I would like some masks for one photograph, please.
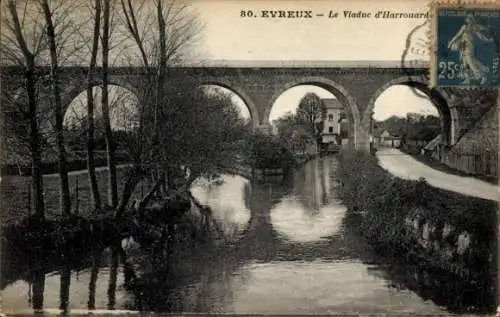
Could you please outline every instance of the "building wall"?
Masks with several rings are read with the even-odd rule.
[[[499,128],[498,123],[498,107],[493,107],[487,112],[486,112],[473,128],[458,141],[450,151],[438,151],[432,155],[450,167],[469,173],[477,175],[494,176],[498,176],[498,165],[499,147],[498,132]]]
[[[324,123],[322,141],[323,143],[327,143],[336,142],[338,138],[334,135],[340,135],[342,122],[339,122],[342,114],[343,113],[343,109],[335,105],[331,107],[327,106],[325,119],[323,121]]]
[[[326,117],[324,121],[324,126],[323,133],[337,133],[337,135],[340,131],[340,121],[339,123],[340,117],[341,109],[333,109],[329,108],[331,109],[327,109],[327,112]]]

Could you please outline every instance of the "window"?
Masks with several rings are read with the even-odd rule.
[[[331,123],[333,120],[333,115],[331,114],[328,115],[328,119]]]
[[[333,128],[331,125],[329,128],[329,133],[333,133]]]

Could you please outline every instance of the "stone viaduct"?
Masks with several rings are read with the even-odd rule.
[[[454,106],[454,99],[450,90],[444,89],[429,89],[428,84],[428,67],[424,64],[415,64],[411,67],[402,67],[400,62],[301,62],[294,62],[250,65],[249,63],[215,66],[186,66],[172,67],[167,70],[168,84],[175,85],[184,80],[195,80],[201,84],[218,85],[233,91],[244,101],[249,110],[253,127],[260,129],[269,129],[269,116],[273,105],[279,96],[292,87],[303,85],[314,85],[325,89],[333,94],[348,110],[350,122],[349,142],[359,149],[368,149],[370,128],[375,102],[384,91],[393,85],[404,85],[418,89],[417,94],[427,96],[438,109],[442,120],[443,143],[451,146],[470,125],[470,119]],[[124,87],[139,96],[147,82],[145,69],[131,67],[114,67],[109,70],[109,84]],[[63,67],[60,72],[63,103],[67,107],[76,96],[85,91],[87,72],[86,67]],[[2,89],[9,91],[19,90],[22,85],[22,69],[5,67],[2,70]],[[41,103],[50,103],[48,87],[41,88]],[[92,78],[95,85],[99,85],[99,75]],[[138,104],[144,104],[140,99]]]

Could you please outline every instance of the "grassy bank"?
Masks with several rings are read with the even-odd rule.
[[[462,195],[430,186],[425,180],[413,181],[396,178],[380,168],[376,157],[369,154],[350,152],[345,152],[340,155],[340,165],[337,174],[342,183],[341,196],[351,213],[361,215],[360,234],[380,252],[388,253],[420,266],[431,267],[444,273],[454,275],[458,278],[467,281],[470,287],[464,294],[464,301],[473,301],[467,304],[472,307],[476,301],[482,301],[482,306],[495,307],[495,288],[496,256],[497,202]]]
[[[0,207],[2,211],[0,219],[2,226],[11,224],[19,221],[30,214],[29,206],[32,201],[33,197],[30,193],[31,177],[21,176],[4,176],[0,185]],[[91,208],[91,196],[90,185],[88,179],[88,175],[86,171],[81,171],[81,173],[70,173],[69,177],[70,187],[70,192],[72,199],[72,212],[78,212],[81,216],[88,217],[88,212]],[[59,179],[58,175],[44,175],[44,188],[45,210],[47,219],[56,219],[60,217],[59,202]],[[108,196],[107,173],[107,169],[101,169],[96,172],[99,190],[101,194],[102,201],[107,202]],[[122,192],[128,169],[124,166],[117,169],[118,187],[119,193]],[[145,180],[135,189],[132,199],[142,197],[141,192],[145,193],[153,185]]]

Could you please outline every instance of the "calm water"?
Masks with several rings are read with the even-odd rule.
[[[337,162],[334,156],[313,160],[284,181],[277,180],[264,184],[255,184],[241,177],[224,175],[217,181],[198,181],[191,192],[201,202],[210,206],[219,232],[218,243],[189,252],[189,244],[181,243],[179,253],[165,271],[159,268],[166,262],[153,262],[150,251],[140,247],[132,238],[121,243],[127,255],[127,261],[117,261],[109,249],[98,254],[99,264],[91,256],[85,259],[78,270],[72,269],[69,281],[69,308],[74,312],[88,309],[89,296],[95,298],[95,309],[244,313],[330,313],[409,312],[437,314],[452,306],[453,293],[446,295],[441,286],[455,282],[410,265],[405,265],[375,256],[359,237],[355,227],[356,219],[346,218],[346,209],[335,190],[339,186],[334,176]],[[2,295],[3,312],[30,311],[33,289],[28,282],[18,279],[4,288]],[[44,309],[59,308],[62,276],[58,271],[45,275]],[[135,271],[137,281],[131,289],[124,286],[126,269]],[[197,211],[192,210],[191,219],[198,219]]]

